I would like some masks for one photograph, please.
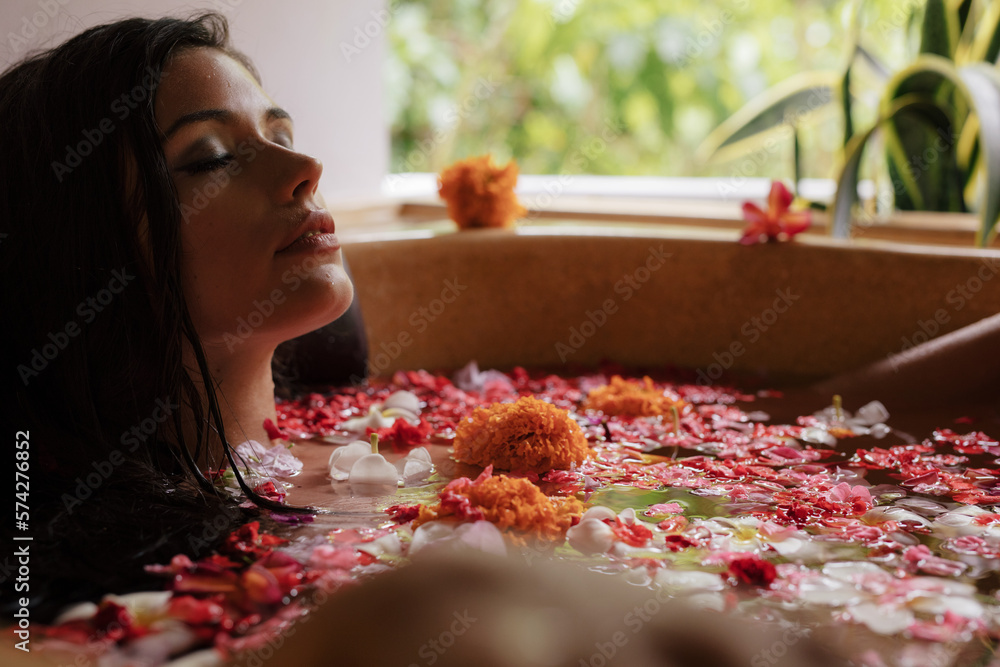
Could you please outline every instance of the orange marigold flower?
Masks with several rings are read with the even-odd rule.
[[[523,546],[531,540],[545,542],[557,542],[563,540],[567,531],[579,518],[583,510],[582,503],[574,497],[548,497],[528,479],[509,477],[505,475],[492,476],[492,467],[488,467],[475,481],[465,478],[459,478],[449,483],[441,493],[439,504],[433,507],[421,506],[418,517],[413,522],[414,528],[429,521],[444,519],[485,520],[492,522],[513,542]]]
[[[513,160],[503,167],[498,167],[490,154],[459,161],[444,170],[439,176],[439,194],[446,203],[449,216],[462,229],[495,227],[504,228],[513,226],[514,221],[525,214],[526,210],[519,202],[514,192],[518,176],[518,167]]]
[[[671,407],[681,409],[685,404],[683,400],[665,395],[663,391],[656,389],[650,377],[645,376],[642,382],[625,380],[620,376],[614,375],[608,385],[596,388],[589,393],[584,405],[584,409],[601,410],[605,415],[633,417],[666,415],[672,412]]]
[[[566,469],[583,462],[590,454],[584,434],[579,426],[566,411],[546,402],[530,396],[524,396],[514,403],[498,403],[486,408],[476,408],[471,417],[460,421],[454,442],[454,455],[457,460],[471,464],[484,466],[493,465],[501,469],[541,473],[554,469]]]

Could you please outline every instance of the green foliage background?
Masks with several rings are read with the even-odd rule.
[[[501,161],[515,157],[523,174],[578,173],[663,176],[730,176],[747,164],[705,164],[694,153],[709,132],[756,95],[795,73],[812,70],[840,70],[846,65],[847,0],[489,0],[416,0],[392,3],[385,79],[392,129],[392,172],[437,171],[457,159],[490,152]],[[911,1],[869,0],[862,14],[863,31],[871,38],[866,46],[892,70],[906,62]],[[806,177],[830,177],[842,142],[843,129],[834,104],[809,120],[802,137]],[[754,159],[753,176],[791,177],[792,147],[790,136]],[[855,112],[864,121],[865,98]]]

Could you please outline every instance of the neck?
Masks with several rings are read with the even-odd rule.
[[[215,386],[215,391],[226,437],[231,446],[235,446],[246,440],[255,440],[268,446],[269,439],[263,425],[265,419],[276,420],[271,362],[275,348],[239,350],[239,354],[233,354],[223,349],[205,347],[206,360]],[[217,468],[225,461],[221,438],[210,428],[209,448],[198,460],[199,466]],[[198,383],[201,379],[192,353],[188,367],[197,370],[193,375]],[[214,423],[209,413],[206,395],[202,385],[202,397],[207,419]],[[190,436],[185,438],[190,442],[194,442],[194,424],[190,424]]]

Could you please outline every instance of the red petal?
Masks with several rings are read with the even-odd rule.
[[[751,202],[744,202],[742,207],[744,219],[755,225],[762,225],[767,221],[768,217],[757,205]]]
[[[794,198],[793,196],[781,181],[773,181],[768,199],[768,207],[770,212],[777,217],[786,211],[791,204]]]
[[[786,212],[781,218],[781,222],[784,232],[790,237],[803,232],[811,226],[811,211],[807,211]]]

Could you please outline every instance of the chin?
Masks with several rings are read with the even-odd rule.
[[[347,311],[354,299],[354,288],[347,274],[339,264],[331,264],[321,267],[307,279],[302,282],[301,286],[289,299],[287,306],[294,307],[295,314],[301,316],[301,326],[295,326],[300,330],[295,336],[301,335],[318,329],[334,321]]]

